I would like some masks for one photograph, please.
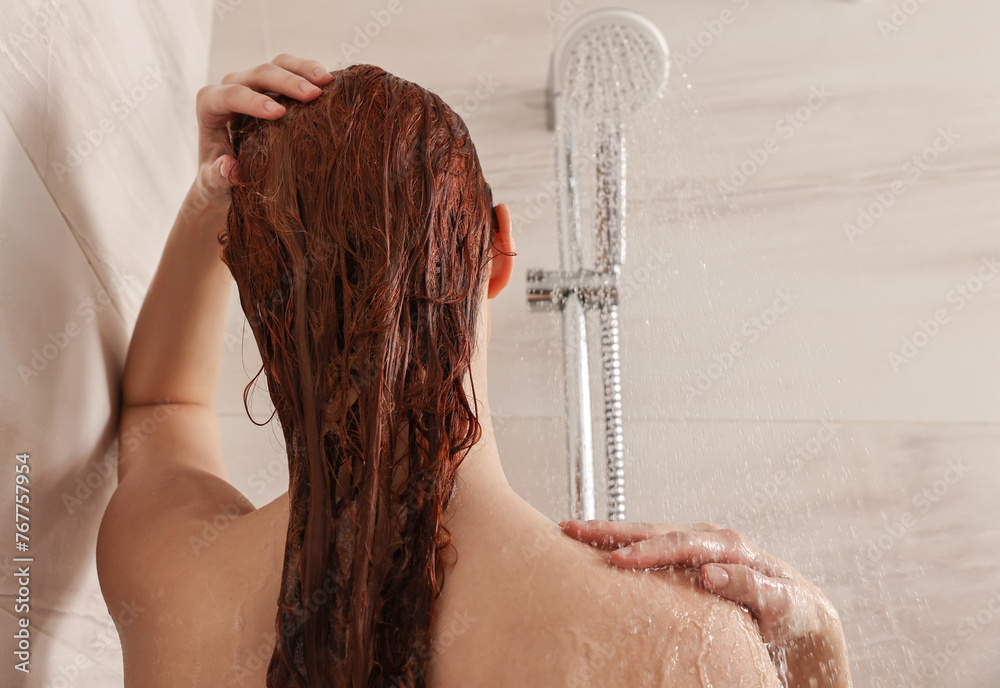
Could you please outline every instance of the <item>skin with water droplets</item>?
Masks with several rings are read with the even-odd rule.
[[[442,619],[468,606],[474,607],[479,620],[443,653],[434,667],[432,686],[460,686],[470,676],[490,676],[490,687],[535,685],[559,688],[627,686],[631,688],[778,688],[779,681],[751,616],[745,609],[702,588],[697,572],[681,569],[643,570],[618,569],[608,562],[609,553],[567,537],[553,540],[545,551],[532,550],[530,559],[499,558],[489,553],[490,542],[483,543],[483,552],[464,550],[456,568],[448,574],[457,591],[490,590],[486,598],[455,596],[442,605]],[[487,567],[475,562],[480,554],[491,562]],[[507,536],[517,538],[516,529],[505,529]]]

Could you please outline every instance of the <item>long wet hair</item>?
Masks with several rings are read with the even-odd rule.
[[[435,94],[370,64],[341,69],[310,104],[278,95],[287,112],[275,121],[240,116],[231,123],[231,142],[242,180],[234,185],[222,255],[238,286],[241,303],[261,352],[268,390],[283,431],[288,459],[290,512],[276,621],[277,640],[267,673],[268,688],[425,686],[433,605],[444,583],[442,556],[452,540],[441,520],[455,492],[456,468],[481,434],[474,388],[471,403],[464,388],[476,339],[477,315],[499,226],[478,157],[463,120]]]

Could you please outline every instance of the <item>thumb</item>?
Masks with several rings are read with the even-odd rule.
[[[230,184],[235,175],[235,159],[229,155],[222,155],[213,162],[202,165],[198,172],[193,190],[195,195],[191,202],[196,209],[203,210],[214,207],[228,206],[228,196]]]
[[[200,182],[203,189],[210,194],[219,194],[227,190],[236,177],[235,173],[236,161],[231,155],[223,154],[212,163],[203,166],[200,171]]]

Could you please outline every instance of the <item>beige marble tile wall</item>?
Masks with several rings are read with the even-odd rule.
[[[98,586],[95,559],[96,538],[103,511],[114,488],[119,383],[130,334],[174,217],[196,169],[195,93],[205,83],[212,8],[205,0],[82,3],[45,0],[0,0],[0,290],[0,448],[0,511],[4,525],[0,567],[0,624],[4,635],[1,686],[103,688],[122,685],[122,655],[117,633]],[[27,551],[14,550],[16,455],[28,453],[30,510]],[[30,621],[28,674],[15,670],[14,634],[22,617]],[[17,567],[29,566],[30,609],[23,609]],[[110,609],[122,623],[142,609]],[[32,562],[13,562],[17,555],[32,557]]]
[[[654,19],[672,48],[672,76],[665,100],[634,133],[629,172],[630,235],[621,315],[629,518],[685,523],[708,519],[736,526],[817,581],[843,613],[857,686],[1000,686],[1000,503],[994,496],[1000,484],[1000,358],[996,357],[1000,219],[1000,81],[1000,6],[990,0],[956,3],[877,0],[858,4],[833,0],[631,0],[621,3]],[[514,210],[520,264],[510,289],[493,303],[490,394],[507,476],[522,495],[554,519],[566,516],[566,478],[559,319],[527,313],[523,270],[559,264],[555,226],[553,134],[545,129],[544,97],[548,60],[559,31],[568,21],[605,3],[572,0],[492,2],[445,0],[327,3],[216,2],[210,78],[289,52],[319,58],[332,67],[372,62],[437,91],[461,111],[473,132],[493,188]],[[246,419],[241,392],[260,363],[234,301],[220,401],[233,480],[259,505],[284,491],[286,477],[276,426],[257,429]],[[249,406],[259,422],[271,415],[265,395],[254,393]]]

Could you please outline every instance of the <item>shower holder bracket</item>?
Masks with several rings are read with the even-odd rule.
[[[527,273],[527,296],[530,309],[535,312],[558,311],[564,310],[567,299],[575,293],[586,309],[598,309],[608,305],[618,305],[619,281],[618,275],[613,272],[601,272],[584,269],[573,273],[556,270],[530,269]]]

